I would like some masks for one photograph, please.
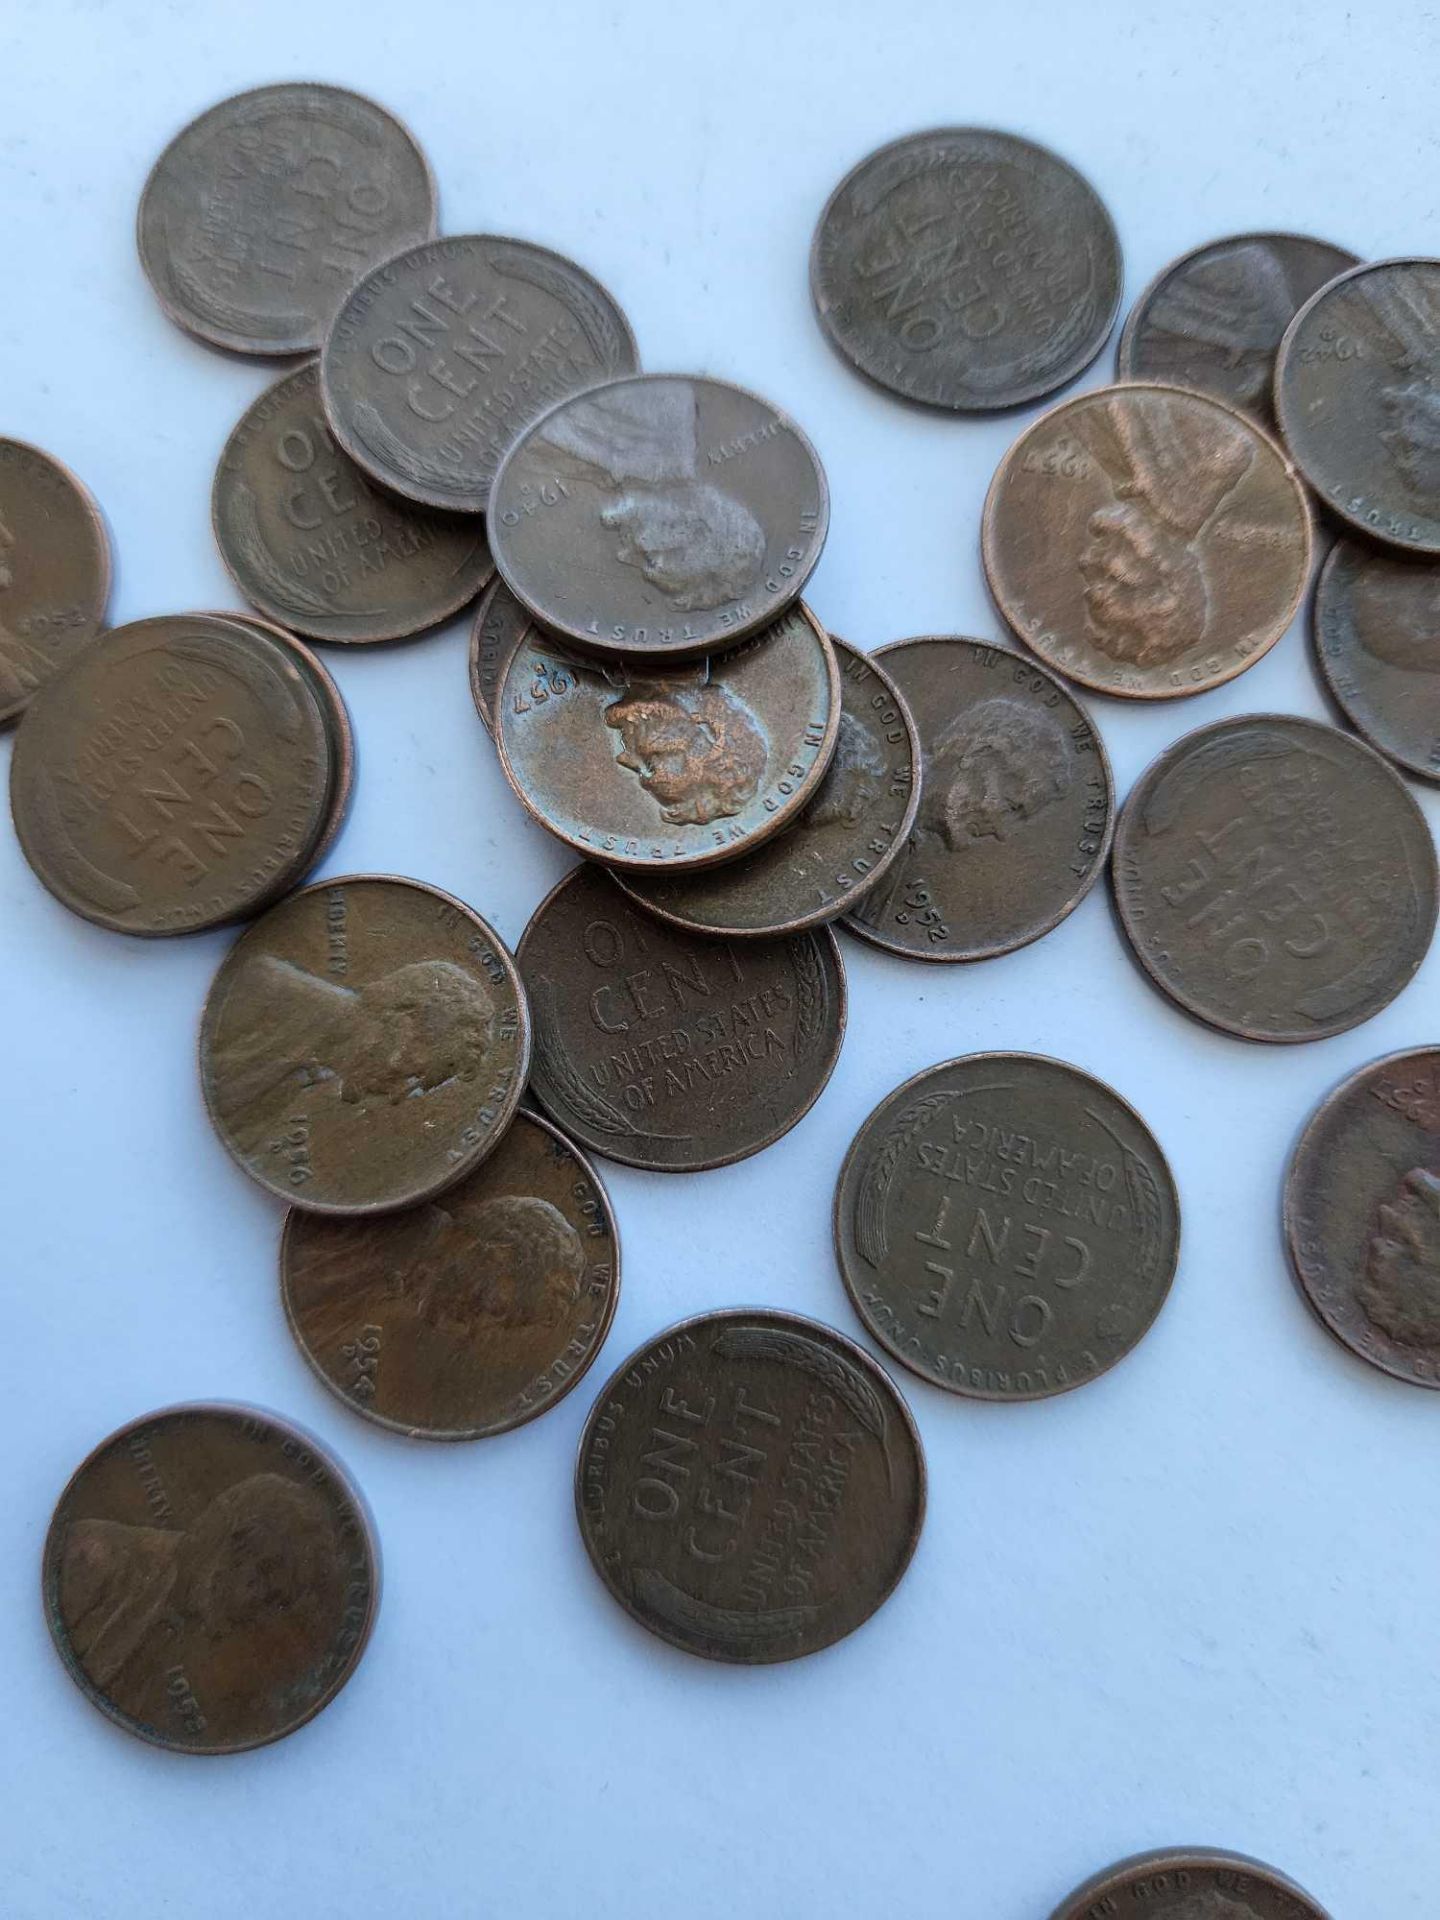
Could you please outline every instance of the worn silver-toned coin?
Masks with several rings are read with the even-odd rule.
[[[82,483],[50,455],[23,442],[0,437],[0,729],[22,713],[32,698],[101,629],[109,593],[111,570],[108,537],[98,506]]]
[[[139,208],[138,243],[143,268],[170,319],[209,343],[250,354],[285,355],[317,349],[347,292],[375,262],[435,231],[436,193],[427,162],[409,132],[384,109],[360,95],[331,86],[303,83],[266,86],[224,100],[187,125],[161,154],[146,184]]]
[[[1188,1847],[1157,1850],[1129,1857],[1095,1875],[1062,1901],[1050,1920],[1145,1920],[1330,1920],[1311,1895],[1278,1870],[1247,1856],[1209,1848]]]
[[[1347,537],[1335,543],[1317,582],[1311,608],[1312,639],[1325,683],[1347,719],[1370,744],[1412,775],[1440,782],[1440,565]]]
[[[817,453],[794,422],[754,393],[718,380],[674,375],[635,375],[561,402],[535,422],[509,450],[496,476],[487,525],[497,566],[516,596],[545,627],[590,649],[654,655],[697,654],[731,646],[775,620],[798,598],[821,553],[828,525],[828,491]]]
[[[809,281],[822,328],[846,360],[882,387],[909,400],[956,411],[985,411],[1014,406],[1049,393],[1077,375],[1098,353],[1114,322],[1122,286],[1120,248],[1112,220],[1092,188],[1071,166],[1044,147],[1009,133],[971,128],[930,130],[901,138],[866,157],[841,181],[821,215],[812,246]]]
[[[639,360],[627,320],[606,290],[578,264],[533,243],[488,234],[443,237],[386,260],[353,289],[326,338],[321,360],[321,392],[327,417],[342,447],[378,482],[412,501],[455,512],[486,513],[495,469],[515,438],[554,401],[635,369]]]
[[[469,675],[471,691],[476,710],[488,734],[495,735],[494,710],[499,691],[511,658],[531,626],[530,617],[501,578],[495,578],[481,596],[472,621],[469,651]]]

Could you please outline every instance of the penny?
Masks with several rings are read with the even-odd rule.
[[[1062,1901],[1050,1920],[1108,1920],[1123,1913],[1130,1920],[1329,1920],[1325,1910],[1294,1882],[1274,1868],[1246,1856],[1207,1848],[1161,1849],[1133,1856],[1094,1876]]]
[[[287,1219],[280,1256],[285,1312],[302,1353],[320,1378],[357,1414],[414,1438],[461,1440],[501,1433],[535,1418],[571,1390],[588,1370],[606,1337],[619,1293],[616,1225],[603,1187],[580,1153],[547,1121],[521,1111],[487,1160],[463,1182],[424,1206],[360,1221],[332,1220],[293,1211]]]
[[[336,445],[320,410],[317,369],[313,362],[275,383],[248,410],[231,435],[218,466],[212,496],[212,523],[222,558],[241,591],[261,612],[308,636],[332,643],[363,643],[403,639],[438,623],[472,600],[494,571],[481,521],[418,507],[377,488]]]
[[[1001,462],[986,498],[981,548],[989,585],[1001,612],[1022,641],[1065,676],[1102,692],[1149,700],[1193,694],[1221,685],[1260,659],[1287,629],[1307,586],[1312,546],[1311,514],[1301,481],[1278,444],[1249,419],[1208,397],[1154,383],[1094,390],[1052,408],[1024,431]]]
[[[1243,1039],[1300,1043],[1340,1033],[1379,1013],[1413,977],[1428,949],[1437,916],[1436,856],[1426,821],[1401,780],[1373,750],[1338,730],[1290,715],[1241,715],[1189,733],[1160,756],[1136,783],[1117,824],[1111,873],[1120,920],[1136,956],[1155,984],[1187,1012]]]
[[[821,553],[828,524],[828,493],[817,453],[796,424],[754,393],[713,379],[637,374],[563,401],[537,420],[510,448],[496,476],[488,522],[495,562],[516,597],[549,629],[592,649],[637,654],[696,654],[733,645],[775,620],[798,598]]]
[[[499,689],[511,657],[530,627],[530,617],[501,579],[495,578],[482,594],[472,622],[469,655],[470,686],[475,707],[488,733],[495,735],[494,711]]]
[[[1281,232],[1259,232],[1227,237],[1196,247],[1168,265],[1139,296],[1121,332],[1117,357],[1119,379],[1172,384],[1207,393],[1271,428],[1274,421],[1272,384],[1275,358],[1283,333],[1299,307],[1326,282],[1359,263],[1354,253],[1311,237]]]
[[[103,623],[110,583],[110,557],[105,525],[95,501],[77,478],[45,452],[16,440],[0,438],[0,728],[16,718],[45,683],[94,637]]]
[[[1121,297],[1120,247],[1111,218],[1090,185],[1050,150],[1008,133],[969,128],[919,132],[883,147],[860,162],[838,186],[820,217],[811,252],[810,287],[822,328],[844,359],[880,386],[904,398],[955,411],[989,411],[1036,399],[1072,379],[1094,358],[1111,330]]]
[[[649,911],[682,928],[734,937],[779,936],[831,921],[880,882],[903,851],[919,798],[919,744],[914,722],[891,677],[870,657],[831,637],[840,675],[841,704],[835,748],[822,781],[796,821],[757,850],[721,867],[681,876],[615,873],[620,886]]]
[[[638,367],[637,351],[628,323],[608,292],[579,265],[541,246],[489,234],[438,238],[385,261],[356,286],[339,312],[323,347],[320,374],[324,408],[340,445],[377,481],[407,498],[436,508],[485,513],[496,468],[515,438],[556,400]]]
[[[201,1025],[200,1066],[206,1105],[222,1142],[240,1167],[270,1192],[305,1210],[354,1216],[419,1204],[464,1179],[498,1143],[518,1106],[529,1062],[529,1019],[517,970],[504,945],[480,916],[442,891],[409,879],[366,875],[332,879],[291,895],[264,915],[235,943],[211,986]]]
[[[1391,545],[1421,554],[1440,554],[1440,260],[1398,259],[1358,266],[1320,289],[1293,318],[1280,347],[1275,374],[1275,403],[1280,426],[1294,461],[1329,510],[1357,529]]]
[[[802,605],[735,650],[688,665],[585,656],[533,628],[512,654],[500,690],[496,739],[506,777],[523,805],[544,826],[578,850],[618,868],[676,871],[725,862],[775,836],[797,817],[822,782],[834,752],[841,712],[839,671],[827,635]]]
[[[251,354],[286,355],[317,349],[346,293],[373,263],[432,234],[436,216],[435,186],[423,154],[405,128],[376,103],[343,89],[311,83],[261,87],[224,100],[185,127],[165,149],[146,183],[139,209],[138,240],[141,263],[164,310],[175,323],[212,344]]]
[[[878,651],[916,717],[921,743],[920,804],[903,852],[882,881],[859,900],[844,921],[848,930],[903,956],[938,961],[975,961],[1011,951],[1047,933],[1080,903],[1102,872],[1113,828],[1114,795],[1107,753],[1087,713],[1057,679],[1015,651],[960,636],[904,640]]]
[[[1053,1059],[1020,1053],[985,1053],[939,1063],[898,1086],[868,1117],[847,1154],[835,1192],[834,1235],[841,1275],[856,1311],[872,1336],[904,1365],[937,1387],[982,1400],[1036,1400],[1082,1385],[1124,1359],[1153,1323],[1169,1292],[1179,1253],[1179,1204],[1168,1163],[1145,1123],[1115,1091],[1077,1068]]]
[[[765,1148],[795,1126],[819,1097],[837,1060],[847,1018],[844,972],[834,935],[825,926],[782,939],[734,943],[681,932],[636,908],[600,868],[583,864],[565,877],[538,907],[522,937],[518,958],[536,1024],[532,1092],[567,1135],[623,1164],[659,1171],[697,1171],[733,1163]]]
[[[1312,636],[1325,683],[1348,720],[1371,745],[1409,772],[1431,781],[1440,780],[1440,567],[1347,538],[1336,544],[1319,576],[1312,606]]]
[[[682,1321],[643,1345],[614,1375],[595,1403],[582,1436],[576,1471],[576,1509],[583,1542],[602,1581],[633,1619],[675,1647],[710,1659],[755,1665],[796,1658],[825,1648],[861,1626],[892,1593],[911,1560],[924,1518],[926,1479],[922,1445],[908,1409],[888,1375],[860,1348],[820,1322],[778,1311],[730,1309]]]
[[[1428,1047],[1386,1056],[1355,1072],[1328,1095],[1304,1128],[1287,1171],[1284,1194],[1284,1221],[1291,1266],[1302,1295],[1325,1327],[1350,1351],[1397,1379],[1440,1389],[1440,1049]]]
[[[350,1678],[363,1653],[379,1601],[379,1559],[361,1497],[333,1458],[312,1437],[263,1411],[242,1406],[193,1404],[168,1408],[132,1422],[103,1442],[79,1467],[60,1497],[45,1543],[42,1579],[45,1616],[60,1658],[89,1701],[126,1730],[173,1752],[234,1754],[295,1732],[328,1704]]]
[[[181,614],[135,622],[104,634],[35,697],[17,736],[11,770],[11,806],[22,850],[40,881],[69,909],[111,930],[149,936],[184,933],[241,919],[299,877],[321,846],[335,788],[331,741],[318,684],[292,645],[280,643],[261,628],[210,614]]]

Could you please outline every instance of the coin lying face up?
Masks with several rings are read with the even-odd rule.
[[[602,1184],[579,1152],[547,1121],[522,1111],[486,1161],[460,1184],[424,1206],[354,1222],[292,1212],[286,1222],[280,1265],[286,1313],[305,1357],[328,1386],[358,1414],[414,1438],[469,1439],[506,1431],[544,1412],[578,1384],[603,1343],[615,1309],[619,1284],[616,1226]]]
[[[494,711],[500,688],[511,657],[530,629],[530,616],[498,576],[481,596],[472,621],[469,651],[469,673],[472,696],[477,712],[488,733],[495,734]]]
[[[41,450],[15,440],[0,438],[0,728],[22,713],[37,690],[98,632],[103,622],[110,581],[109,544],[98,506],[76,477]]]
[[[1132,790],[1116,828],[1112,870],[1120,923],[1150,979],[1189,1013],[1245,1039],[1298,1043],[1340,1033],[1379,1012],[1411,980],[1429,948],[1437,911],[1436,856],[1427,823],[1402,781],[1373,750],[1335,729],[1287,715],[1243,715],[1187,734],[1150,766]]]
[[[1440,566],[1351,538],[1336,542],[1317,581],[1312,607],[1312,634],[1319,664],[1329,689],[1348,720],[1370,744],[1408,772],[1431,781],[1440,780]]]
[[[1085,1383],[1123,1358],[1150,1327],[1168,1294],[1179,1252],[1179,1203],[1165,1157],[1140,1117],[1111,1089],[1070,1065],[1030,1054],[980,1054],[939,1064],[899,1086],[864,1123],[842,1168],[835,1199],[835,1237],[842,1277],[866,1329],[897,1359],[934,1384],[977,1399],[1035,1400]]]
[[[1329,1920],[1325,1911],[1304,1890],[1278,1870],[1245,1856],[1206,1848],[1165,1849],[1133,1856],[1093,1877],[1060,1903],[1050,1920],[1107,1920],[1123,1914],[1127,1920]]]
[[[717,380],[669,375],[639,375],[600,386],[551,408],[510,448],[496,477],[487,525],[498,568],[517,597],[547,629],[592,649],[640,654],[695,654],[730,646],[776,619],[799,596],[820,555],[828,524],[828,492],[816,451],[795,423],[758,396]]]
[[[1311,558],[1311,514],[1301,481],[1280,447],[1251,420],[1206,396],[1160,385],[1132,385],[1089,392],[1052,409],[1024,431],[999,465],[986,500],[981,547],[990,590],[1015,633],[1053,668],[1099,691],[1151,700],[1197,693],[1227,682],[1257,660],[1285,633],[1306,588]]]
[[[358,1215],[418,1204],[466,1177],[498,1143],[519,1102],[529,1063],[529,1022],[518,974],[502,942],[477,914],[440,890],[397,877],[355,876],[328,881],[290,896],[256,922],[232,949],[211,986],[201,1027],[200,1064],[205,1101],[222,1142],[241,1168],[278,1197],[315,1212]]]
[[[80,1466],[60,1497],[46,1540],[42,1579],[46,1621],[65,1667],[92,1703],[128,1731],[179,1753],[221,1754],[257,1747],[297,1730],[331,1701],[352,1674],[365,1648],[379,1598],[378,1556],[360,1497],[336,1462],[310,1437],[262,1411],[228,1405],[186,1405],[152,1414],[117,1431]]]
[[[913,1556],[925,1512],[925,1468],[919,1437],[904,1402],[883,1370],[853,1343],[817,1322],[781,1312],[738,1309],[709,1313],[668,1329],[632,1355],[603,1389],[586,1423],[576,1469],[576,1511],[586,1550],[613,1597],[642,1625],[677,1648],[717,1660],[756,1665],[794,1658],[823,1649],[863,1624],[893,1591]]]
[[[390,114],[369,100],[339,88],[305,83],[261,87],[223,101],[184,128],[164,151],[148,179],[139,208],[138,241],[142,265],[167,314],[181,326],[211,343],[245,353],[285,355],[316,349],[347,292],[372,264],[432,233],[436,214],[434,185],[427,163],[411,136]]]

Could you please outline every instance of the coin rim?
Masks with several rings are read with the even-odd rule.
[[[1349,703],[1333,673],[1322,633],[1328,597],[1337,591],[1331,577],[1345,548],[1364,558],[1368,549],[1349,529],[1332,544],[1318,572],[1310,604],[1309,625],[1312,654],[1326,692],[1348,726],[1391,765],[1410,776],[1433,785],[1440,782],[1440,767],[1422,766],[1396,748],[1382,743],[1374,729],[1363,721]],[[1397,549],[1381,548],[1375,556],[1384,562],[1425,566],[1424,560],[1414,555],[1402,555]],[[1440,580],[1440,565],[1434,569]]]
[[[46,463],[74,490],[84,511],[88,514],[97,543],[100,563],[99,570],[96,620],[89,634],[34,691],[16,703],[0,708],[0,733],[18,724],[38,693],[69,666],[76,657],[104,634],[114,630],[105,623],[114,582],[113,544],[104,513],[93,493],[71,468],[43,448],[12,435],[2,435],[0,446],[14,446]]]
[[[493,717],[483,698],[480,679],[481,630],[496,592],[503,587],[506,592],[511,592],[492,564],[492,576],[481,591],[471,619],[467,648],[468,675],[472,700],[479,718],[492,741],[496,738]],[[522,646],[535,625],[527,614],[526,622],[512,652]],[[497,695],[503,684],[509,662],[508,656],[496,683]]]
[[[1099,1871],[1062,1898],[1049,1920],[1087,1920],[1082,1908],[1105,1894],[1123,1894],[1136,1873],[1164,1868],[1175,1869],[1233,1867],[1270,1882],[1266,1890],[1278,1892],[1303,1902],[1310,1911],[1305,1920],[1330,1920],[1330,1916],[1308,1892],[1280,1870],[1252,1856],[1210,1847],[1185,1846],[1142,1851],[1117,1861]]]

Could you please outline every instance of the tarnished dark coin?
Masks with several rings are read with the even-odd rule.
[[[1272,384],[1276,352],[1288,324],[1301,305],[1326,282],[1359,263],[1354,253],[1308,236],[1261,231],[1217,239],[1189,251],[1167,266],[1138,297],[1120,336],[1116,367],[1121,380],[1167,383],[1207,393],[1270,427],[1274,419]]]
[[[774,621],[799,596],[822,551],[828,524],[828,491],[816,451],[795,423],[757,395],[715,379],[637,374],[564,401],[535,422],[506,454],[495,481],[487,524],[497,566],[518,599],[548,628],[594,650],[647,654],[695,654],[730,646]]]
[[[164,1409],[119,1429],[82,1463],[60,1497],[45,1544],[42,1581],[46,1621],[66,1670],[94,1705],[129,1732],[173,1751],[217,1755],[254,1748],[293,1733],[327,1705],[351,1676],[365,1648],[380,1596],[378,1556],[361,1498],[336,1462],[314,1439],[266,1412],[241,1406],[194,1404]]]
[[[487,1160],[460,1184],[423,1206],[359,1221],[332,1220],[293,1211],[287,1219],[281,1254],[282,1292],[291,1330],[314,1371],[354,1412],[412,1438],[471,1440],[506,1431],[542,1413],[579,1383],[605,1340],[618,1298],[619,1256],[615,1223],[605,1191],[587,1161],[547,1120],[521,1111]]]
[[[1144,1122],[1115,1091],[1071,1065],[1026,1053],[988,1053],[944,1062],[905,1081],[874,1110],[850,1147],[835,1191],[834,1230],[841,1275],[859,1316],[878,1342],[920,1377],[956,1393],[987,1400],[1037,1400],[1086,1383],[1124,1358],[1148,1330],[1167,1298],[1179,1252],[1179,1204],[1167,1161]]]
[[[1347,538],[1335,544],[1318,579],[1312,606],[1312,632],[1318,661],[1328,687],[1350,723],[1379,751],[1408,771],[1428,780],[1440,781],[1440,566]]]
[[[1189,1013],[1243,1039],[1301,1043],[1339,1033],[1377,1014],[1411,980],[1429,948],[1437,910],[1436,856],[1425,819],[1401,780],[1372,749],[1333,728],[1288,715],[1242,715],[1187,734],[1157,759],[1132,788],[1116,829],[1111,873],[1120,920],[1139,961],[1155,983]]]
[[[646,1343],[614,1375],[594,1405],[582,1437],[576,1472],[576,1511],[586,1550],[609,1591],[639,1624],[682,1651],[737,1664],[770,1664],[816,1652],[857,1629],[888,1599],[911,1560],[924,1518],[926,1478],[920,1439],[906,1404],[885,1372],[860,1348],[819,1322],[777,1311],[730,1309],[685,1320]]]
[[[498,576],[481,596],[472,622],[469,653],[469,674],[473,702],[488,734],[495,735],[494,713],[500,687],[511,657],[530,627],[530,616]]]
[[[615,867],[666,872],[714,866],[768,840],[794,821],[820,785],[834,752],[841,712],[839,671],[827,635],[802,605],[738,648],[689,665],[583,655],[533,628],[511,655],[498,700],[496,739],[506,776],[521,802],[540,823],[578,850]]]
[[[350,875],[312,886],[272,907],[232,948],[211,986],[200,1031],[200,1068],[206,1103],[221,1140],[237,1163],[267,1190],[307,1211],[355,1216],[419,1204],[465,1178],[499,1142],[519,1103],[529,1063],[529,1018],[515,963],[488,923],[453,897],[411,879]]]
[[[1010,951],[1047,933],[1080,903],[1102,871],[1113,825],[1114,797],[1108,756],[1085,710],[1053,676],[1015,651],[959,636],[900,641],[878,651],[917,719],[921,746],[920,806],[902,856],[848,914],[846,928],[895,953],[934,961],[976,961]]]
[[[688,930],[737,937],[784,935],[835,919],[861,894],[880,884],[904,848],[919,797],[919,741],[910,712],[885,669],[871,657],[831,637],[840,673],[841,705],[836,745],[823,780],[795,822],[756,851],[721,867],[683,876],[616,874],[621,886],[652,913]]]
[[[103,622],[110,584],[110,553],[104,522],[92,497],[75,476],[42,450],[15,440],[0,438],[0,728],[18,717],[35,693],[97,633]]]
[[[760,1151],[795,1126],[822,1092],[837,1060],[847,1018],[844,972],[835,938],[825,926],[782,939],[734,943],[687,933],[656,920],[634,905],[599,867],[584,864],[569,873],[536,909],[517,953],[535,1022],[532,1091],[567,1134],[623,1164],[661,1171],[696,1171],[726,1165]]]
[[[262,613],[320,641],[352,643],[387,641],[408,637],[448,617],[475,597],[494,571],[481,520],[420,508],[374,486],[335,443],[319,405],[317,369],[313,362],[280,380],[252,405],[234,430],[221,457],[212,493],[212,523],[222,558],[242,591]]]
[[[1049,150],[1008,133],[977,129],[943,129],[909,135],[866,157],[840,183],[821,215],[811,251],[811,291],[823,329],[845,359],[884,388],[910,400],[957,411],[984,411],[1013,406],[1049,393],[1079,373],[1098,353],[1113,324],[1121,293],[1121,257],[1113,221],[1094,191],[1074,169]]]
[[[212,344],[252,354],[283,355],[317,349],[347,292],[375,262],[432,234],[436,215],[435,187],[424,157],[406,129],[375,102],[331,85],[283,84],[258,88],[223,101],[186,126],[165,149],[146,183],[139,210],[138,241],[142,266],[169,317]]]
[[[1050,1920],[1166,1920],[1330,1920],[1324,1909],[1299,1886],[1276,1869],[1246,1856],[1210,1848],[1161,1849],[1130,1857],[1094,1876],[1060,1903]]]
[[[634,371],[639,362],[628,322],[606,290],[574,261],[528,242],[488,234],[443,237],[387,260],[353,288],[325,342],[320,371],[324,408],[341,446],[377,480],[405,497],[438,508],[482,514],[500,460],[517,436],[551,404],[588,386]]]
[[[11,771],[11,806],[22,849],[38,877],[65,906],[102,926],[140,936],[183,933],[243,918],[300,877],[320,851],[335,789],[333,749],[319,684],[293,648],[252,623],[210,614],[166,615],[116,629],[97,639],[35,697],[17,736]]]
[[[1291,1265],[1302,1294],[1324,1326],[1349,1350],[1397,1379],[1440,1389],[1440,1048],[1429,1047],[1389,1055],[1362,1068],[1332,1091],[1308,1122],[1291,1159],[1284,1190],[1284,1220]]]
[[[1143,700],[1199,693],[1229,681],[1265,654],[1287,629],[1307,586],[1312,548],[1311,513],[1301,481],[1278,444],[1248,418],[1204,395],[1152,383],[1089,391],[1052,409],[1024,431],[1000,463],[986,499],[981,548],[988,582],[999,608],[1018,636],[1053,668],[1099,691]]]
[[[1291,456],[1328,509],[1361,531],[1407,551],[1440,556],[1440,260],[1398,259],[1358,266],[1317,291],[1291,322],[1280,347],[1275,374],[1275,410]]]

